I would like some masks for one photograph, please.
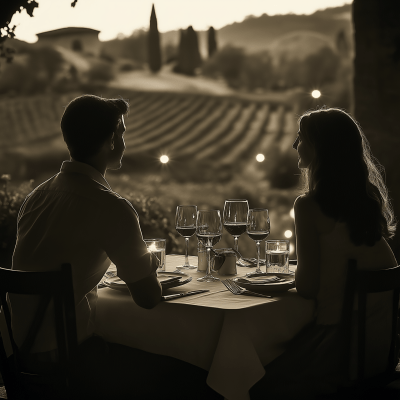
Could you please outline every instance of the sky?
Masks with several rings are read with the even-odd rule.
[[[16,38],[32,43],[37,41],[36,33],[71,26],[92,28],[101,31],[98,38],[103,41],[114,39],[120,34],[128,36],[136,29],[148,28],[152,4],[154,2],[160,32],[186,28],[191,24],[195,30],[205,30],[212,26],[216,29],[235,22],[241,22],[245,17],[250,15],[259,16],[265,13],[269,15],[293,13],[298,14],[310,14],[317,10],[350,4],[352,0],[79,0],[74,8],[70,7],[72,0],[36,0],[39,4],[39,8],[34,9],[34,18],[29,17],[25,10],[21,13],[15,13],[10,25],[16,25]]]

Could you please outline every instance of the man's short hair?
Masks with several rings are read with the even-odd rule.
[[[128,112],[129,108],[129,103],[123,99],[109,99],[103,98],[93,95],[82,95],[72,100],[65,108],[61,121],[61,128],[63,136],[72,158],[77,161],[84,161],[97,154],[105,142],[117,128],[122,116]]]

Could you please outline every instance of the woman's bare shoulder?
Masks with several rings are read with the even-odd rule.
[[[313,197],[307,194],[305,194],[297,197],[294,203],[294,209],[296,213],[296,211],[307,212],[315,212],[319,210],[319,207],[317,203]]]
[[[319,205],[313,196],[307,195],[302,195],[296,198],[294,205],[295,214],[301,215],[301,217],[308,218],[309,222],[313,221],[318,232],[321,233],[325,233],[329,232],[334,228],[335,224],[335,220],[332,219],[323,214]]]

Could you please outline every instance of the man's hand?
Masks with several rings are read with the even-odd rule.
[[[162,289],[160,282],[158,280],[155,271],[151,275],[136,282],[132,283],[126,283],[129,289],[132,297],[136,304],[141,307],[147,309],[152,309],[161,301]]]

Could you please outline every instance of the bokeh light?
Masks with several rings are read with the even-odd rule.
[[[311,94],[313,98],[319,98],[321,96],[321,92],[318,90],[313,90]]]
[[[256,156],[256,160],[259,162],[263,162],[265,160],[265,156],[263,154],[259,154]]]
[[[290,211],[290,217],[294,219],[294,209],[293,207]]]
[[[287,238],[291,238],[293,234],[291,230],[287,230],[284,232],[284,236]]]
[[[166,155],[162,155],[160,158],[161,163],[168,163],[169,159],[170,158]]]

